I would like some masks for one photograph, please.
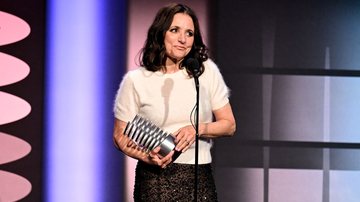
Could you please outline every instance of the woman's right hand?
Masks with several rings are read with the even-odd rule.
[[[147,163],[160,166],[162,168],[166,168],[166,166],[170,164],[172,161],[172,157],[174,153],[174,151],[172,151],[164,157],[163,157],[159,154],[160,148],[161,147],[156,147],[155,149],[149,152],[148,158],[149,162]]]
[[[155,149],[148,153],[147,153],[140,148],[127,136],[123,133],[127,123],[119,120],[115,118],[113,137],[114,143],[116,147],[128,156],[145,162],[152,165],[157,165],[163,168],[164,168],[172,162],[172,157],[174,153],[174,151],[171,152],[164,157],[163,157],[159,154],[160,148],[161,147],[156,147]]]

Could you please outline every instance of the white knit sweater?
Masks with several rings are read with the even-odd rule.
[[[145,117],[162,129],[167,132],[173,133],[183,126],[191,125],[190,118],[190,114],[196,103],[196,93],[194,79],[188,76],[185,69],[173,73],[151,72],[142,67],[129,71],[124,77],[117,93],[114,105],[114,114],[117,119],[127,122],[132,120],[136,114]],[[205,67],[205,71],[199,78],[200,87],[199,88],[200,93],[199,98],[199,123],[208,123],[213,121],[213,116],[212,111],[220,108],[229,102],[228,98],[229,92],[227,87],[215,63],[209,59],[203,63]],[[199,164],[211,163],[211,155],[210,151],[212,144],[211,139],[200,138],[199,145]],[[186,152],[182,154],[176,159],[175,163],[195,164],[195,143]]]

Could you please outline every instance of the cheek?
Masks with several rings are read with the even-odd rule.
[[[164,43],[165,48],[167,52],[170,50],[172,45],[171,40],[168,39],[170,38],[165,38]]]
[[[163,44],[165,45],[165,50],[166,54],[169,54],[171,51],[171,45],[168,43]]]
[[[193,42],[189,43],[188,47],[188,51],[186,52],[190,52],[193,47]]]
[[[191,40],[188,40],[188,47],[191,49],[193,45],[194,41],[193,37]]]

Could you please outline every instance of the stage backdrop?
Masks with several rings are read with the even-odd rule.
[[[42,180],[43,118],[43,91],[44,47],[45,1],[41,0],[27,1],[2,0],[0,4],[0,201],[15,201],[26,197],[27,201],[41,201],[42,197]]]
[[[237,121],[238,127],[235,137],[215,140],[214,163],[216,180],[220,201],[265,202],[356,202],[360,197],[358,190],[360,179],[360,137],[359,132],[360,66],[358,54],[360,50],[360,4],[353,1],[332,2],[316,1],[304,3],[251,0],[247,1],[182,1],[193,7],[199,15],[205,38],[232,92],[231,101]],[[157,9],[171,1],[100,1],[46,1],[33,1],[1,0],[0,14],[0,201],[14,201],[25,197],[24,201],[64,201],[64,196],[69,201],[131,201],[132,164],[128,163],[123,173],[123,155],[114,149],[111,138],[112,116],[111,110],[113,97],[126,67],[131,68],[137,65],[132,63],[145,38],[146,30]],[[85,28],[100,28],[87,33]],[[128,49],[127,64],[124,58]],[[126,189],[122,186],[123,180],[127,184]],[[132,35],[140,32],[142,36]]]
[[[218,188],[221,201],[264,202],[357,202],[360,197],[358,190],[360,183],[360,115],[360,62],[359,58],[360,48],[360,4],[355,1],[312,1],[307,3],[290,1],[236,1],[213,1],[212,6],[216,8],[215,28],[213,29],[217,34],[215,38],[216,54],[217,61],[232,91],[231,100],[237,120],[237,131],[234,138],[220,139],[215,143],[215,160]]]
[[[24,1],[16,0],[2,0],[0,4],[0,201],[121,201],[123,186],[123,156],[115,149],[112,139],[113,116],[112,109],[114,96],[126,64],[125,54],[126,48],[126,0],[87,1],[51,0],[47,1],[39,0]]]

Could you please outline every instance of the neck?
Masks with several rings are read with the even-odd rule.
[[[177,72],[180,68],[180,64],[181,60],[177,60],[169,58],[167,58],[165,65],[165,70],[163,70],[167,73],[173,73]]]

